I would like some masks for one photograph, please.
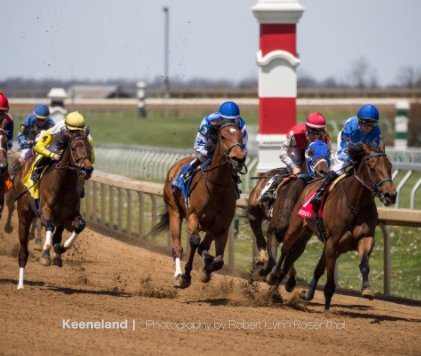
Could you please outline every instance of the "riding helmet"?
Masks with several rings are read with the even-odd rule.
[[[360,120],[373,121],[378,122],[379,120],[379,112],[375,105],[369,104],[364,104],[359,110],[357,114],[357,116]]]
[[[82,114],[81,114],[77,111],[68,114],[65,119],[65,123],[66,125],[69,130],[83,130],[85,126],[85,120]]]
[[[3,111],[9,111],[9,105],[7,97],[1,92],[0,93],[0,110]]]
[[[310,128],[317,129],[325,129],[326,127],[326,120],[324,116],[320,113],[316,112],[309,114],[306,119],[306,126]]]
[[[227,102],[222,103],[219,109],[219,113],[222,118],[231,120],[240,118],[240,110],[238,106],[235,102],[229,101],[225,101]]]
[[[41,104],[40,104],[35,107],[34,112],[35,116],[39,119],[46,119],[49,117],[50,113],[48,106]]]

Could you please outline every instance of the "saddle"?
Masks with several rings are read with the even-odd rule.
[[[42,155],[37,155],[30,168],[23,178],[22,181],[23,185],[26,187],[30,195],[34,200],[39,199],[39,184],[34,183],[31,177],[34,167],[37,161],[43,157]],[[47,170],[47,169],[51,166],[47,165],[41,170],[40,181]]]
[[[310,202],[317,191],[316,187],[309,195],[297,214],[299,216],[302,218],[309,219],[314,219],[316,218],[316,214],[314,210],[313,204]],[[331,183],[331,184],[326,190],[323,196],[322,201],[319,208],[318,215],[321,219],[323,216],[323,207],[327,197],[332,189],[337,185],[337,183],[349,175],[349,172],[346,172],[340,176],[335,180]]]

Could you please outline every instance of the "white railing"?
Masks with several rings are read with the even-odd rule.
[[[186,156],[195,155],[194,150],[161,148],[162,147],[116,145],[99,145],[95,147],[96,159],[96,168],[104,172],[116,174],[130,178],[163,182],[170,167],[178,160]],[[393,178],[406,172],[397,187],[398,193],[398,199],[396,205],[398,208],[402,206],[400,197],[402,190],[410,184],[410,178],[421,173],[421,150],[417,149],[409,149],[405,151],[400,151],[390,148],[386,152],[393,162],[394,169]],[[251,178],[257,175],[256,171],[258,160],[253,149],[249,154],[246,163],[248,167],[248,173],[242,177],[242,191],[248,194],[257,182]],[[412,209],[417,208],[421,208],[421,200],[418,198],[418,207],[416,203],[417,194],[421,188],[421,175],[417,180],[411,183],[413,185],[410,192],[410,198],[409,207]]]

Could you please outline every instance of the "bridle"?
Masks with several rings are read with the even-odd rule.
[[[218,130],[218,140],[222,146],[223,153],[224,153],[225,161],[211,168],[207,168],[202,171],[205,173],[207,173],[223,166],[227,164],[231,164],[232,165],[229,155],[233,148],[237,147],[238,146],[243,152],[243,147],[241,143],[235,143],[229,147],[227,148],[222,142],[220,138],[222,128],[229,126],[236,127],[234,128],[238,129],[238,126],[234,123],[226,123],[222,125],[221,125]],[[243,175],[248,173],[248,169],[245,163],[243,167],[246,171],[242,171],[238,172],[238,173]]]
[[[375,182],[371,173],[370,168],[368,165],[368,160],[372,158],[376,158],[381,157],[387,155],[383,152],[379,152],[377,153],[371,154],[364,157],[362,158],[365,160],[365,164],[371,185],[370,185],[363,181],[364,180],[357,175],[357,172],[354,168],[354,175],[358,182],[359,182],[366,188],[372,192],[375,196],[379,196],[381,195],[380,188],[384,183],[389,182],[393,182],[392,178],[390,177],[383,179],[382,179],[377,182]]]
[[[75,157],[73,151],[71,147],[71,143],[74,141],[78,141],[87,140],[86,136],[74,136],[70,138],[66,149],[70,150],[69,151],[70,156],[69,165],[60,165],[61,160],[55,167],[57,169],[64,169],[76,171],[79,176],[83,176],[84,177],[88,175],[88,173],[85,168],[81,167],[80,163],[86,160],[90,160],[90,156],[88,154],[84,156],[76,158]]]

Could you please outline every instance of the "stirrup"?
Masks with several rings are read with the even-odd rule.
[[[34,183],[38,183],[40,179],[40,174],[36,172],[32,172],[31,175],[31,179],[33,182]]]

